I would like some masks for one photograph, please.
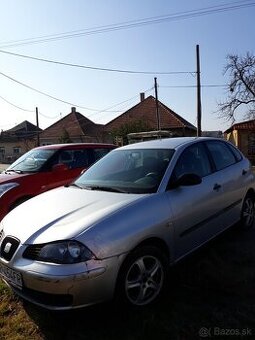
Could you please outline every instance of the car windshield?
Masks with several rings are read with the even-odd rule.
[[[7,173],[8,171],[21,172],[35,172],[40,171],[43,166],[56,151],[57,150],[49,149],[34,149],[26,153],[15,161],[12,165],[6,169]]]
[[[164,149],[133,149],[127,150],[123,149],[111,152],[96,163],[90,168],[74,182],[75,186],[92,190],[98,190],[119,192],[132,193],[151,193],[156,192],[162,179],[174,152],[174,150]]]

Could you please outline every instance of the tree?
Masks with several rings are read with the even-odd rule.
[[[138,121],[135,121],[123,124],[117,129],[114,129],[111,134],[113,138],[117,137],[121,137],[124,145],[127,144],[127,135],[130,133],[137,132],[141,132],[151,130],[150,126],[147,123],[147,122],[140,120],[136,120]]]
[[[59,143],[72,143],[72,141],[68,132],[64,127],[62,130],[62,133],[60,137],[59,138]]]
[[[224,118],[232,123],[236,120],[236,115],[239,115],[242,109],[246,109],[245,119],[253,119],[255,116],[255,56],[249,53],[244,56],[232,55],[227,55],[227,60],[228,62],[224,70],[224,75],[229,74],[230,79],[227,85],[228,91],[228,95],[227,99],[223,102],[219,103],[219,117]]]

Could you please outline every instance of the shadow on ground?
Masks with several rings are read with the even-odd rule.
[[[148,339],[177,339],[188,340],[209,337],[203,332],[210,332],[212,337],[220,329],[234,329],[243,332],[247,331],[251,337],[255,338],[255,289],[255,249],[254,245],[255,233],[254,229],[245,233],[234,227],[171,269],[166,287],[159,301],[150,307],[139,309],[131,309],[111,303],[104,304],[67,312],[51,312],[40,309],[28,303],[24,303],[24,307],[28,315],[38,325],[43,339],[94,339],[98,340],[103,339]]]

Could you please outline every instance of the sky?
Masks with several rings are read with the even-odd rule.
[[[254,54],[255,31],[254,27],[255,1],[203,0],[138,0],[0,0],[0,130],[8,130],[26,119],[36,125],[35,107],[39,109],[39,125],[43,129],[70,113],[72,105],[82,114],[96,123],[105,124],[138,103],[140,99],[140,93],[145,91],[145,96],[155,95],[154,78],[157,77],[159,100],[194,125],[197,125],[196,62],[196,45],[199,45],[202,89],[202,130],[226,130],[231,123],[218,118],[218,103],[227,98],[226,85],[229,79],[223,72],[229,54],[245,55],[247,51]],[[69,64],[81,65],[86,67],[74,67],[17,56],[17,54]],[[234,10],[218,11],[229,6],[239,6]],[[129,72],[113,72],[108,69]],[[239,120],[241,120],[244,112],[240,112]],[[195,15],[203,11],[204,15]]]

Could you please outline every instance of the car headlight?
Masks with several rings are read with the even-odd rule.
[[[58,241],[46,244],[32,245],[28,246],[23,254],[23,257],[39,261],[55,263],[60,264],[70,264],[82,262],[95,258],[94,254],[83,244],[77,241],[68,240],[66,241]]]
[[[0,197],[2,197],[5,193],[13,188],[18,186],[20,184],[15,182],[9,182],[11,183],[1,184],[0,187]]]

